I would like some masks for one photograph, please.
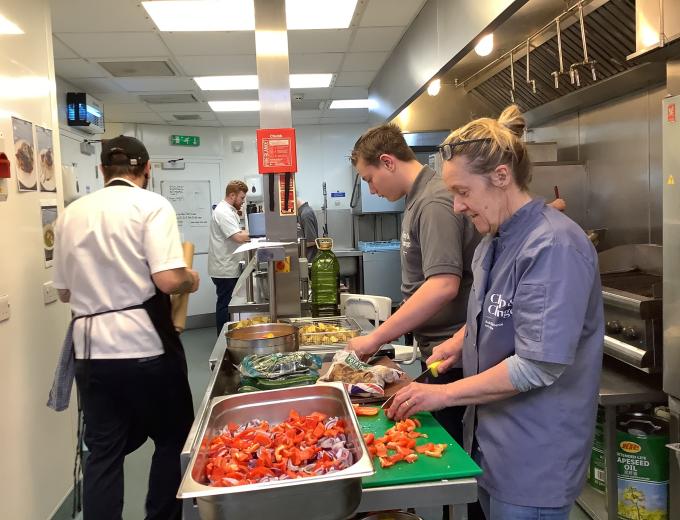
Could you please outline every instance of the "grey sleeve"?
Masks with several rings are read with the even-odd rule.
[[[318,225],[317,221],[316,216],[313,212],[305,214],[301,220],[301,225],[304,237],[306,241],[310,242],[315,240],[318,236]]]
[[[425,279],[440,274],[451,274],[461,277],[463,270],[464,232],[462,217],[454,214],[452,204],[433,201],[424,206],[419,217],[419,241],[422,258],[422,269]]]
[[[549,386],[557,380],[568,365],[564,364],[531,360],[519,356],[516,354],[506,359],[509,372],[509,377],[514,388],[520,392],[525,392],[537,388]]]

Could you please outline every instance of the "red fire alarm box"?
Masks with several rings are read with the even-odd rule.
[[[257,129],[257,136],[258,158],[258,168],[260,174],[284,173],[293,173],[297,171],[295,128],[280,128],[278,129]]]
[[[10,162],[6,154],[0,152],[0,178],[10,178],[11,175],[10,170]]]

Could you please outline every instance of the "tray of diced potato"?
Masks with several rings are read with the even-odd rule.
[[[293,324],[298,327],[298,337],[300,346],[311,345],[338,345],[345,344],[352,338],[361,334],[361,328],[353,318],[342,317],[336,318],[297,318],[288,320]]]

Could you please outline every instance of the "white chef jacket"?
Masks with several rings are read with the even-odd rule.
[[[185,267],[175,213],[169,202],[160,195],[143,189],[124,179],[132,187],[118,186],[107,187],[81,198],[69,205],[58,219],[55,230],[54,283],[55,288],[71,290],[70,303],[75,316],[87,315],[109,310],[119,309],[143,303],[154,295],[155,289],[151,275],[165,270]],[[96,359],[140,358],[162,354],[165,350],[145,309],[128,310],[91,317],[91,358]],[[84,337],[86,324],[90,319],[79,319],[75,323],[73,336],[76,358],[84,358]]]
[[[240,244],[229,238],[241,231],[240,220],[236,209],[223,199],[217,205],[213,211],[210,226],[210,231],[208,265],[208,275],[215,278],[239,278],[239,263],[243,258],[243,254],[233,254]]]

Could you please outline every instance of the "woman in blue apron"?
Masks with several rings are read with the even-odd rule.
[[[581,228],[566,216],[530,195],[531,163],[522,137],[526,124],[516,105],[509,107],[496,119],[480,118],[453,132],[440,148],[444,163],[442,176],[453,197],[455,211],[467,215],[484,237],[476,250],[472,266],[474,279],[464,328],[436,349],[427,361],[444,360],[439,370],[446,370],[462,357],[465,379],[441,387],[412,383],[398,394],[387,414],[398,419],[423,410],[431,411],[458,405],[468,405],[465,422],[465,446],[485,472],[479,478],[479,496],[486,516],[489,520],[536,518],[567,519],[570,510],[583,485],[594,429],[604,333],[602,302],[596,251]]]

